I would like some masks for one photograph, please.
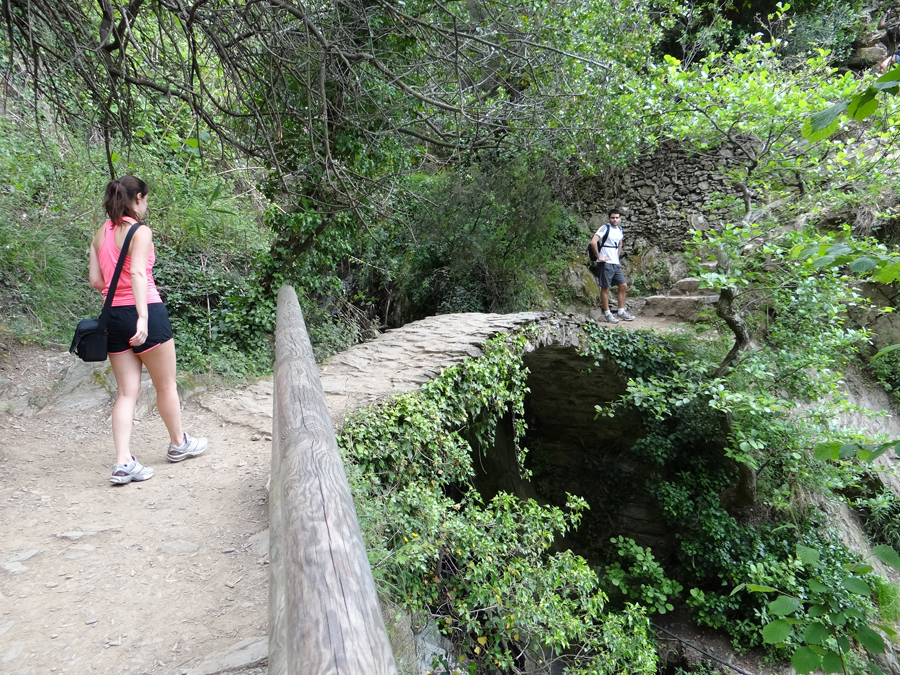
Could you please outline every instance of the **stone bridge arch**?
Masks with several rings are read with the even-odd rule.
[[[583,327],[590,319],[583,316],[553,312],[524,312],[513,314],[463,313],[434,316],[388,331],[372,341],[356,345],[328,359],[320,365],[320,375],[333,421],[338,429],[347,415],[389,397],[417,389],[444,370],[469,358],[480,356],[487,341],[498,334],[515,332],[529,326],[536,330],[527,347],[529,364],[542,374],[541,380],[552,385],[552,374],[543,372],[554,365],[571,376],[580,368],[591,366],[592,361],[577,354],[583,340]]]
[[[531,482],[521,479],[511,443],[512,423],[501,425],[493,448],[477,448],[475,488],[487,499],[500,490],[545,502],[564,504],[566,491],[586,498],[592,507],[578,533],[572,535],[572,546],[589,555],[591,550],[602,548],[611,534],[624,534],[664,558],[672,549],[672,533],[664,526],[661,515],[642,488],[650,468],[635,459],[629,448],[644,434],[639,419],[620,414],[614,419],[595,419],[595,405],[615,400],[625,391],[626,380],[609,358],[596,367],[593,359],[580,354],[589,317],[555,312],[528,312],[512,314],[452,314],[430,317],[387,332],[372,340],[330,357],[318,367],[333,425],[339,430],[345,419],[356,411],[405,392],[414,391],[449,367],[480,354],[489,338],[526,329],[529,341],[523,362],[530,372],[527,383],[531,391],[525,402],[528,431],[525,441],[534,478]],[[259,429],[261,435],[271,432],[272,394],[271,380],[264,380],[224,399],[217,394],[202,396],[200,402],[226,418]],[[627,328],[645,327],[647,322],[636,321]],[[622,324],[608,330],[624,330]],[[670,328],[668,323],[653,327]]]
[[[530,390],[525,402],[530,467],[536,480],[527,482],[520,475],[512,442],[512,419],[499,427],[493,448],[474,448],[476,469],[475,486],[486,500],[501,490],[540,501],[564,504],[567,492],[585,497],[593,507],[585,522],[586,533],[577,535],[576,547],[585,552],[602,548],[612,534],[623,534],[665,555],[673,543],[657,508],[640,489],[648,470],[627,451],[643,434],[639,418],[629,414],[597,420],[595,406],[617,400],[625,391],[626,379],[610,358],[599,362],[582,354],[585,324],[593,320],[584,316],[551,312],[527,312],[507,315],[470,313],[433,316],[391,331],[330,358],[320,366],[320,376],[336,429],[355,411],[404,392],[413,391],[448,368],[468,358],[480,356],[485,343],[496,334],[517,332],[527,328],[528,343],[523,361],[529,372],[527,383]]]

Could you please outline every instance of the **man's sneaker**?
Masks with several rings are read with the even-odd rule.
[[[180,447],[170,443],[167,454],[167,459],[171,462],[179,462],[190,457],[194,457],[202,454],[208,445],[208,439],[204,437],[194,438],[185,433],[184,436],[184,442]]]
[[[619,322],[619,320],[611,311],[607,310],[604,314],[605,320],[610,323],[614,324]]]
[[[131,462],[124,464],[115,464],[110,478],[110,482],[116,484],[126,484],[134,481],[136,482],[148,480],[154,475],[154,469],[141,465],[133,455]]]
[[[620,309],[618,312],[618,319],[628,321],[632,321],[636,318],[625,309]]]

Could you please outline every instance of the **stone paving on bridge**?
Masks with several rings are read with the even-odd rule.
[[[362,343],[327,359],[318,367],[333,423],[338,429],[348,414],[388,397],[416,389],[439,374],[443,370],[471,357],[480,356],[483,345],[494,335],[513,331],[533,323],[539,325],[538,346],[556,345],[563,346],[578,345],[581,326],[593,319],[588,316],[547,311],[506,314],[472,313],[440,315],[426,318],[386,332],[370,342]],[[257,429],[261,433],[272,433],[272,377],[267,377],[241,391],[219,391],[199,396],[201,405],[232,421]],[[610,330],[647,328],[670,331],[680,329],[685,325],[670,317],[639,317],[635,321],[609,326]]]

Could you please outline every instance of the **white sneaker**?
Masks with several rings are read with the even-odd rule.
[[[632,321],[636,318],[625,309],[618,309],[618,319],[628,321]]]
[[[133,481],[138,482],[150,479],[154,474],[154,470],[139,463],[133,455],[131,461],[126,464],[115,464],[110,478],[110,482],[116,484],[126,484]]]
[[[607,322],[615,324],[619,322],[619,318],[616,317],[611,311],[607,310],[604,314],[604,317]]]
[[[184,442],[180,447],[170,443],[167,453],[167,459],[171,462],[179,462],[190,457],[194,457],[202,454],[208,445],[208,439],[204,437],[194,438],[185,433],[184,436]]]

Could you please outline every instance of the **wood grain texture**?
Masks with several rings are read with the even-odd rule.
[[[348,484],[302,314],[293,289],[287,285],[279,290],[277,319],[272,472],[270,488],[270,675],[393,675],[397,672]]]
[[[277,426],[273,425],[273,436],[268,497],[269,511],[269,636],[268,671],[269,675],[287,675],[284,590],[283,527],[283,495],[278,478],[281,474],[281,436]],[[278,414],[277,394],[273,389],[273,416]]]

